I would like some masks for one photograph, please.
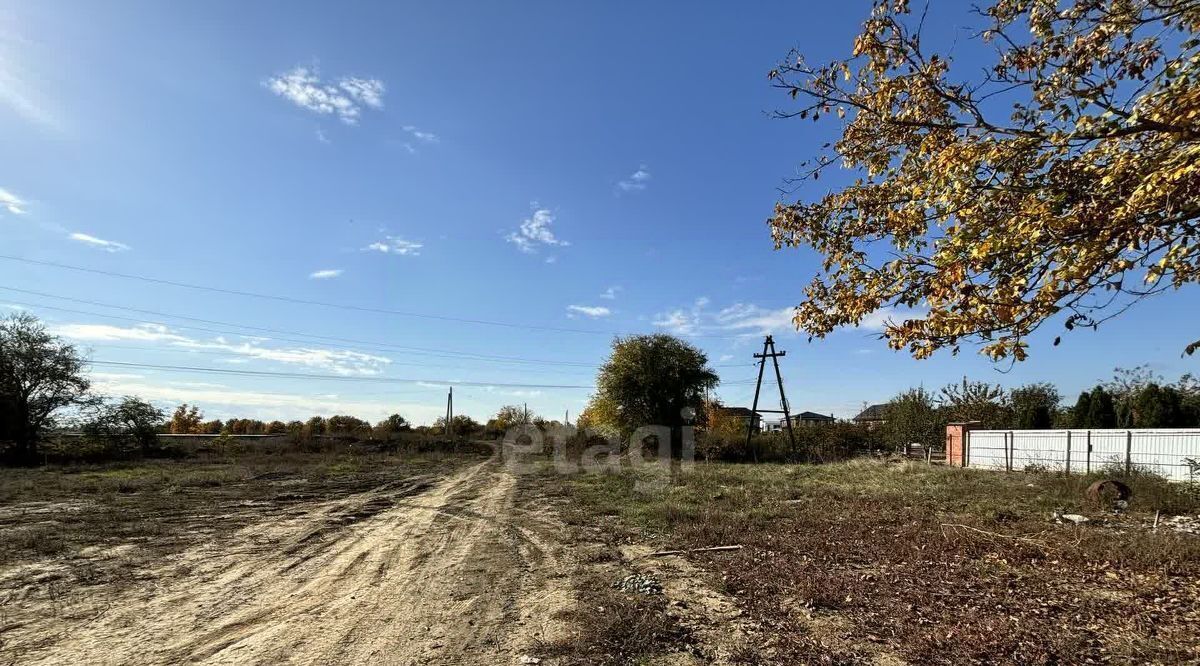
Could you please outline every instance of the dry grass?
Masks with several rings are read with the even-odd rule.
[[[605,514],[618,517],[625,537],[679,548],[744,543],[742,552],[691,556],[723,579],[725,591],[767,631],[759,645],[747,646],[748,661],[766,663],[871,662],[882,650],[914,663],[1076,663],[1086,661],[1186,662],[1200,660],[1200,640],[1193,628],[1200,612],[1200,538],[1144,528],[1157,509],[1169,513],[1195,512],[1200,505],[1195,489],[1143,475],[1129,480],[1135,494],[1128,514],[1113,517],[1085,505],[1082,492],[1091,479],[1043,474],[1008,474],[906,464],[858,461],[824,466],[699,465],[667,488],[649,493],[636,491],[631,473],[576,477],[568,484],[579,524]],[[1093,515],[1094,521],[1081,527],[1052,525],[1047,519],[1054,508]]]

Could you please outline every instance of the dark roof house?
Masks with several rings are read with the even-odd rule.
[[[821,424],[834,423],[836,419],[831,415],[822,414],[809,411],[805,411],[798,414],[794,414],[791,416],[793,424],[802,425],[816,425]]]
[[[854,423],[871,425],[880,424],[886,421],[885,412],[886,404],[875,404],[867,407],[860,413],[852,419]]]

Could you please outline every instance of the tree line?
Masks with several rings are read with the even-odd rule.
[[[1081,392],[1075,402],[1068,405],[1055,385],[1048,383],[1031,383],[1009,390],[997,385],[965,378],[933,392],[920,387],[901,392],[884,405],[883,423],[880,428],[884,437],[895,442],[917,442],[930,446],[941,446],[945,437],[945,424],[955,422],[974,422],[987,429],[1116,428],[1151,428],[1200,427],[1200,381],[1188,373],[1170,383],[1144,365],[1133,369],[1117,368],[1112,379]]]

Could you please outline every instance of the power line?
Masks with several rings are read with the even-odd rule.
[[[1,259],[107,276],[196,290],[297,304],[318,306],[346,310],[443,321],[530,330],[538,330],[565,333],[576,333],[608,336],[613,334],[605,331],[525,324],[455,317],[382,308],[378,308],[305,299],[240,290],[221,288],[103,270],[52,262],[5,255],[0,255]]]
[[[484,354],[454,350],[405,346],[333,336],[329,336],[228,322],[131,307],[0,285],[0,289],[20,293],[155,316],[243,329],[264,333],[294,335],[323,341],[331,341],[372,346],[376,348],[354,348],[331,346],[348,351],[361,352],[365,350],[386,353],[408,353],[450,358],[545,365],[573,366],[594,369],[598,366],[594,363]],[[13,304],[141,323],[146,323],[170,327],[165,323],[39,304],[23,303],[15,300]],[[244,336],[246,334],[236,331],[224,331],[201,327],[194,327],[175,324],[175,328],[213,333]],[[285,338],[274,338],[280,341],[294,342],[298,344],[311,344],[311,341]],[[716,368],[744,367],[751,364],[739,363],[712,366]]]
[[[5,260],[144,282],[202,291],[296,304],[316,306],[362,312],[451,322],[502,327],[516,329],[609,336],[621,335],[619,332],[549,326],[466,318],[338,303],[202,285],[60,263],[1,254],[0,260]],[[689,337],[724,339],[738,339],[745,336],[738,335],[692,334]]]
[[[276,334],[295,335],[326,341],[331,341],[390,348],[399,351],[411,351],[459,355],[491,360],[501,360],[544,364],[573,365],[588,367],[595,367],[594,363],[538,359],[482,354],[452,350],[405,346],[333,336],[328,336],[193,317],[125,306],[5,286],[0,286],[4,290],[84,304],[169,318],[243,329],[259,332]],[[191,327],[197,330],[237,335],[245,334],[233,331],[214,331],[210,329]],[[161,322],[115,317],[115,318],[167,326]],[[67,311],[96,316],[113,316],[81,311]],[[48,307],[52,309],[64,309],[41,305],[32,305],[34,307]],[[177,324],[176,328],[190,328]],[[26,303],[14,302],[19,305],[31,305]],[[288,340],[295,342],[307,343],[307,341]]]
[[[232,349],[226,350],[200,349],[183,346],[151,347],[101,344],[89,343],[81,346],[91,349],[98,349],[160,353],[173,353],[189,355],[196,354],[211,356],[230,357],[243,357],[247,359],[270,361],[279,361],[270,357],[249,353],[245,350]],[[448,365],[413,362],[397,361],[389,359],[389,365],[421,367],[432,369],[455,370],[477,370],[480,368],[461,365]],[[576,375],[581,371],[538,369],[521,371],[542,374]],[[277,350],[272,348],[251,346],[246,349],[268,352]]]

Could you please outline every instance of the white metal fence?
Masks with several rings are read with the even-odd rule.
[[[1200,429],[1183,429],[1023,430],[976,430],[968,431],[965,462],[968,467],[1015,470],[1037,467],[1061,471],[1084,473],[1106,467],[1147,469],[1172,480],[1187,481],[1200,480]]]

